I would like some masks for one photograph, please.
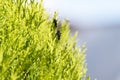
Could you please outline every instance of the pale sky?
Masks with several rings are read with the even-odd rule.
[[[76,22],[86,24],[86,23],[93,24],[110,24],[108,23],[119,24],[120,22],[120,0],[44,0],[44,4],[47,9],[50,13],[52,13],[56,10],[59,14],[60,18],[63,17],[63,18],[67,18],[71,20],[75,20]]]

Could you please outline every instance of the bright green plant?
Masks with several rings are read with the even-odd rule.
[[[40,2],[35,2],[34,0],[30,0],[30,3],[26,0],[0,0],[0,80],[85,80],[86,76],[85,54],[85,46],[81,49],[77,47],[76,46],[75,38],[76,36],[71,37],[69,33],[70,31],[68,22],[64,20],[65,21],[61,22],[61,26],[59,28],[56,24],[58,24],[56,12],[53,17],[54,18],[50,18],[48,14],[45,11],[42,5],[42,1]]]

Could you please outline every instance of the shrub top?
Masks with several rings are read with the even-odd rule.
[[[29,0],[0,0],[0,80],[81,80],[85,79],[86,74],[85,57],[85,48],[81,49],[77,47],[76,46],[75,38],[76,36],[71,37],[69,33],[70,31],[68,22],[64,20],[64,21],[60,22],[58,21],[56,13],[54,15],[51,19],[48,14],[43,7],[42,2],[35,2],[34,0],[30,0],[30,2],[27,1]],[[62,25],[58,26],[58,24],[59,23]]]

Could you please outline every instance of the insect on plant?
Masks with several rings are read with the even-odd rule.
[[[60,39],[61,34],[60,30],[59,31],[58,29],[56,34],[59,41]]]
[[[57,28],[57,30],[56,35],[58,40],[60,40],[61,34],[60,29],[59,31],[58,28],[57,19],[53,19],[54,27]]]
[[[57,27],[57,20],[55,19],[53,19],[54,26]]]

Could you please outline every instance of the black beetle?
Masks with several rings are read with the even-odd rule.
[[[57,27],[57,20],[55,19],[53,19],[54,26]]]
[[[57,30],[56,37],[57,35],[58,40],[60,40],[61,34],[60,30]]]

